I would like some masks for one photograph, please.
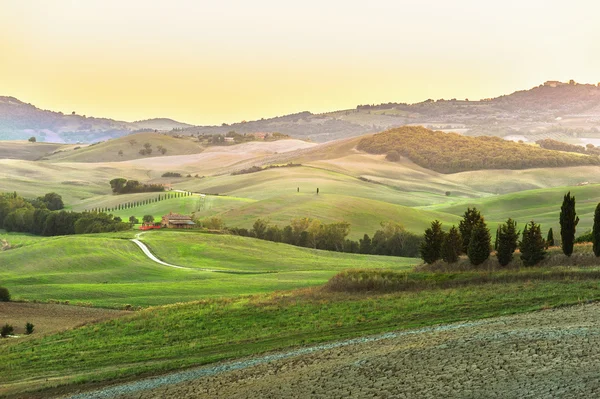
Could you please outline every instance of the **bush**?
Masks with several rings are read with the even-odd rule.
[[[3,338],[5,338],[9,336],[9,335],[13,335],[14,331],[13,325],[5,324],[0,331],[0,336]]]
[[[387,153],[385,159],[392,162],[398,162],[400,159],[400,155],[397,150],[392,150]]]
[[[32,323],[28,322],[27,321],[25,328],[26,334],[29,335],[33,333],[34,329],[34,325]]]
[[[11,298],[10,294],[7,288],[3,287],[0,287],[0,302],[10,302]]]

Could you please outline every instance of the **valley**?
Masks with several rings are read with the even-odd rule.
[[[0,230],[0,237],[11,248],[0,252],[0,284],[11,292],[11,303],[40,306],[66,306],[84,310],[81,320],[89,325],[74,328],[68,322],[60,330],[48,330],[42,316],[27,312],[40,333],[0,342],[0,356],[10,360],[11,373],[1,365],[0,395],[52,397],[103,384],[154,375],[185,368],[335,340],[562,306],[598,300],[597,266],[589,255],[590,245],[579,246],[571,259],[562,258],[557,247],[551,250],[548,261],[532,269],[520,269],[518,256],[505,274],[491,260],[475,272],[427,271],[418,258],[327,251],[234,235],[204,228],[196,231],[150,230],[138,236],[158,259],[185,269],[171,268],[152,261],[131,241],[139,232],[138,225],[121,232],[48,237]],[[202,147],[189,138],[175,138],[156,133],[144,133],[79,148],[58,147],[35,161],[26,149],[30,142],[12,142],[19,159],[2,159],[0,181],[6,192],[34,198],[52,191],[61,194],[67,211],[79,212],[103,209],[125,221],[150,215],[157,221],[170,212],[192,215],[199,225],[218,222],[229,228],[253,230],[257,218],[282,229],[294,219],[305,217],[327,223],[349,222],[348,239],[359,242],[366,233],[372,238],[385,222],[398,222],[407,233],[420,237],[434,219],[440,220],[445,230],[458,225],[467,207],[479,208],[491,232],[509,217],[517,220],[519,229],[532,219],[541,224],[544,235],[551,226],[558,233],[561,198],[568,190],[577,198],[578,236],[591,230],[595,206],[600,201],[599,166],[589,165],[519,169],[487,169],[444,174],[416,164],[404,155],[392,162],[383,154],[370,154],[357,148],[363,137],[316,144],[293,139]],[[403,279],[409,288],[362,292],[330,290],[334,281],[349,270],[359,270],[366,284],[392,284],[387,278]],[[166,186],[168,191],[113,195],[109,181],[117,177]],[[154,148],[168,148],[164,155],[133,155],[133,150],[147,142]],[[85,319],[85,309],[115,312],[107,321]],[[24,324],[21,316],[0,313],[3,323]],[[34,348],[36,363],[19,358]],[[59,366],[51,360],[56,358],[71,359]],[[253,167],[259,172],[237,174]],[[457,285],[444,285],[447,278]],[[464,255],[459,267],[467,265]]]

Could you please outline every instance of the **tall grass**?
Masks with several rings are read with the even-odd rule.
[[[510,270],[495,272],[480,271],[445,273],[431,273],[405,272],[374,270],[354,270],[344,271],[334,276],[325,284],[324,289],[333,292],[365,292],[382,293],[400,291],[418,291],[434,289],[460,288],[468,286],[490,284],[505,284],[538,281],[542,282],[553,281],[575,281],[596,280],[600,279],[600,269],[584,269],[564,267],[555,267],[553,268],[538,268]]]

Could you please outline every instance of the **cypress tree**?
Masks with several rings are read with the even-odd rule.
[[[498,250],[499,239],[500,225],[497,228],[495,237],[494,246],[494,250]]]
[[[561,235],[561,246],[564,254],[570,257],[573,251],[574,240],[576,229],[579,219],[576,215],[575,206],[575,197],[570,195],[569,191],[564,197],[562,206],[561,207],[560,217]]]
[[[505,266],[509,264],[513,257],[514,252],[518,246],[518,240],[520,233],[516,229],[516,222],[509,218],[506,223],[499,226],[498,233],[498,242],[497,257],[501,266]]]
[[[533,266],[543,260],[546,254],[545,247],[545,242],[542,236],[540,226],[539,224],[536,224],[532,221],[526,225],[523,232],[523,237],[520,244],[521,258],[522,261],[525,266]]]
[[[593,251],[596,257],[600,257],[600,202],[595,209],[593,227],[592,233]]]
[[[550,228],[547,235],[546,243],[546,247],[550,247],[555,245],[555,242],[553,236],[553,230],[554,229]]]
[[[468,208],[459,224],[459,228],[460,234],[462,238],[462,247],[461,249],[462,253],[467,253],[471,236],[472,231],[474,226],[478,223],[483,220],[483,219],[479,211],[475,208]]]
[[[438,220],[434,220],[431,224],[430,228],[426,229],[424,236],[424,240],[421,246],[420,250],[421,256],[424,261],[429,264],[433,263],[441,258],[441,248],[444,237],[444,234],[441,228],[441,224]]]
[[[372,241],[368,234],[364,234],[363,238],[359,240],[359,253],[364,254],[371,254],[372,252]]]
[[[441,249],[441,256],[444,261],[448,263],[454,263],[458,261],[460,252],[461,252],[462,242],[458,229],[454,226],[452,226],[448,233],[444,235],[444,238]]]
[[[475,266],[479,265],[489,258],[491,250],[491,238],[489,230],[482,218],[478,223],[473,226],[471,233],[471,237],[469,241],[469,245],[467,250],[467,254],[471,263]]]

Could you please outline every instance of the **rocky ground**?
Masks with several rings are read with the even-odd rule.
[[[324,349],[232,371],[218,371],[211,375],[172,384],[163,378],[164,385],[148,390],[130,389],[129,394],[118,396],[118,389],[103,397],[136,398],[404,398],[585,398],[600,397],[600,304],[583,305],[408,332],[385,336],[370,340],[359,340],[330,349]]]

